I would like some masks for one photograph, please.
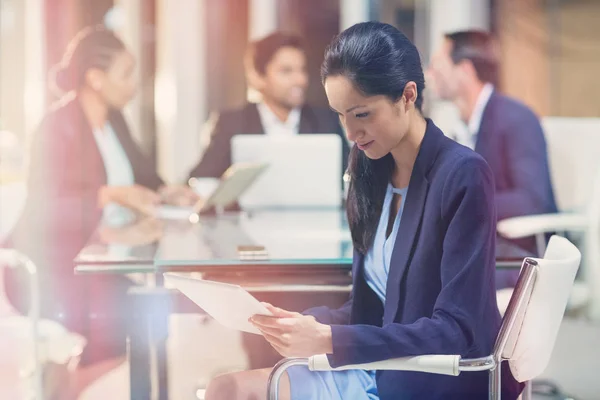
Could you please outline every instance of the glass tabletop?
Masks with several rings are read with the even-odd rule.
[[[110,236],[102,226],[75,260],[77,273],[113,273],[156,272],[172,270],[182,271],[217,270],[251,270],[262,266],[266,270],[275,268],[295,270],[299,267],[311,270],[333,268],[350,269],[353,254],[351,238],[344,210],[303,210],[278,210],[237,213],[202,217],[196,224],[185,220],[162,221],[159,235],[154,231],[150,233],[143,232],[147,225],[127,227],[121,232],[110,231]],[[506,242],[499,242],[497,249],[497,268],[512,268],[520,266],[522,259],[530,254]]]
[[[241,214],[228,217],[206,219],[181,230],[167,228],[158,248],[155,258],[155,265],[160,266],[190,265],[197,264],[224,265],[307,264],[346,264],[352,261],[352,244],[344,213],[337,211],[307,211],[269,211],[257,212],[250,215]]]
[[[250,213],[235,213],[203,217],[196,223],[185,221],[163,221],[160,235],[154,239],[148,234],[148,241],[144,242],[144,232],[126,226],[127,233],[113,235],[116,241],[104,234],[102,226],[75,259],[76,272],[92,272],[102,268],[115,272],[122,269],[123,273],[148,271],[151,267],[159,270],[171,267],[198,266],[237,266],[327,265],[336,266],[352,263],[352,250],[351,239],[344,212],[339,209],[324,210],[298,210],[258,211]],[[137,243],[128,243],[133,236]]]

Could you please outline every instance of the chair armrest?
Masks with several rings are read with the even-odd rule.
[[[371,370],[393,370],[414,371],[439,374],[457,376],[459,375],[459,362],[461,357],[457,355],[428,355],[398,358],[363,364],[347,365],[335,368],[331,367],[326,355],[317,355],[309,358],[308,363],[309,369],[313,371],[326,371],[331,370],[336,371],[356,369]]]
[[[554,232],[565,232],[584,231],[590,223],[583,214],[555,213],[553,214],[542,214],[509,218],[498,222],[497,231],[504,237],[510,239],[516,239],[531,236],[538,234]]]

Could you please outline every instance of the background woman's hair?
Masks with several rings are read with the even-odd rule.
[[[419,53],[413,43],[401,32],[391,25],[378,22],[363,22],[355,25],[340,33],[326,49],[324,61],[321,68],[321,76],[323,84],[330,76],[344,76],[352,82],[355,88],[365,96],[384,95],[394,102],[400,99],[408,82],[415,82],[417,90],[416,108],[421,111],[425,81]],[[391,179],[395,165],[391,153],[378,160],[371,160],[354,145],[350,153],[348,170],[350,177],[350,183],[347,204],[347,213],[354,247],[364,255],[372,245],[379,221],[387,186]]]
[[[64,55],[61,61],[52,68],[50,79],[51,86],[60,93],[68,92],[79,89],[85,83],[85,76],[88,70],[92,68],[97,68],[106,71],[110,66],[113,60],[115,54],[126,49],[124,43],[111,31],[101,26],[93,26],[85,28],[78,32],[70,42]]]

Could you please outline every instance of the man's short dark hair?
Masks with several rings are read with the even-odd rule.
[[[265,74],[267,66],[279,50],[285,47],[291,47],[299,50],[304,51],[302,40],[299,36],[292,34],[281,32],[275,32],[252,44],[253,60],[254,66],[257,72],[261,75]]]
[[[444,35],[446,39],[450,40],[452,44],[451,57],[452,61],[456,64],[463,60],[467,60],[471,62],[479,80],[483,82],[488,82],[497,85],[498,77],[498,61],[493,38],[489,33],[478,30],[468,30],[466,31],[460,31]]]

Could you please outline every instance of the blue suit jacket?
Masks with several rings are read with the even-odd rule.
[[[475,149],[488,163],[494,175],[496,190],[496,205],[499,220],[517,216],[546,213],[552,213],[557,211],[551,183],[545,139],[538,117],[524,104],[494,91],[485,107],[477,137]]]
[[[332,325],[333,354],[328,355],[332,366],[363,363],[392,358],[428,354],[456,354],[469,358],[490,355],[501,321],[497,306],[494,287],[496,214],[494,204],[494,184],[492,174],[487,164],[479,155],[447,138],[432,122],[428,120],[427,129],[411,177],[401,224],[392,255],[384,305],[366,283],[363,274],[364,256],[355,251],[353,263],[353,290],[350,300],[340,309],[315,308],[307,311],[321,322]],[[380,399],[487,399],[488,387],[487,372],[464,373],[457,377],[411,372],[377,371],[377,383]],[[506,368],[503,378],[503,399],[516,399],[520,389]]]

